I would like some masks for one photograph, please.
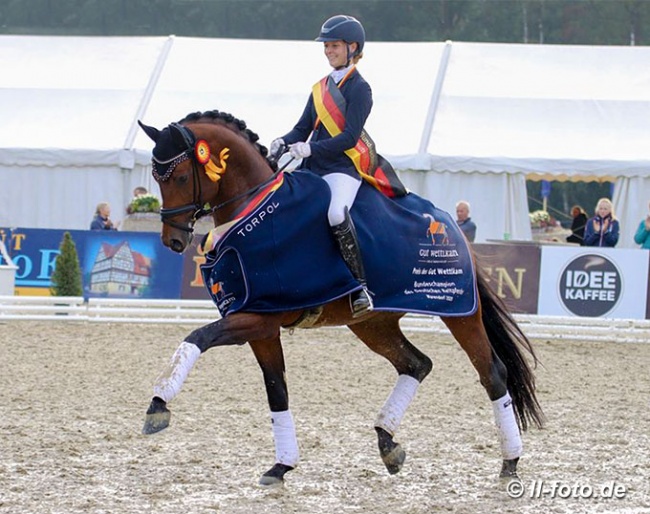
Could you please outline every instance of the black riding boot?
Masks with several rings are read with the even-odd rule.
[[[344,222],[331,228],[340,249],[341,254],[346,264],[354,277],[364,288],[352,294],[352,309],[353,317],[358,317],[373,309],[373,303],[366,286],[366,279],[360,250],[354,225],[347,210]]]

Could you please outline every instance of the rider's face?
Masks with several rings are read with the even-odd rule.
[[[348,45],[343,41],[339,40],[339,41],[324,42],[324,52],[331,66],[335,69],[346,66],[348,59]],[[349,50],[354,51],[356,43],[352,43]]]

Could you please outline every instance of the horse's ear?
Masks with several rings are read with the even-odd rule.
[[[146,125],[139,120],[138,121],[139,125],[148,136],[151,139],[155,142],[157,142],[160,135],[160,131],[154,127]]]
[[[169,126],[171,138],[174,143],[180,148],[188,149],[194,147],[196,140],[195,136],[188,128],[184,126],[179,123],[171,123]]]

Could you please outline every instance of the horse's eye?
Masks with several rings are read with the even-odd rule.
[[[189,179],[190,178],[186,175],[179,175],[178,177],[174,177],[174,181],[180,185],[184,185],[188,183]]]

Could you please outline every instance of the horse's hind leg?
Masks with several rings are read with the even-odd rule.
[[[468,356],[471,362],[478,373],[479,379],[492,403],[494,417],[498,432],[503,461],[500,476],[504,478],[517,478],[516,472],[517,464],[523,450],[523,445],[512,402],[507,385],[507,368],[492,349],[488,337],[481,320],[480,308],[477,313],[467,318],[446,318],[442,319]]]
[[[384,357],[392,363],[398,374],[397,381],[393,389],[380,411],[375,422],[375,428],[378,438],[378,445],[381,458],[390,474],[396,474],[401,470],[406,456],[401,446],[393,439],[408,407],[413,399],[420,384],[433,368],[431,360],[408,341],[399,327],[399,320],[402,314],[381,314],[365,322],[348,326],[352,331],[374,352]]]

